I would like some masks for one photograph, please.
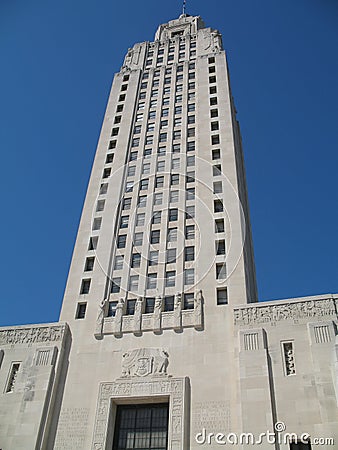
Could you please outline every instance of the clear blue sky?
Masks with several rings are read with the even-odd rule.
[[[6,325],[57,321],[83,201],[112,77],[119,69],[127,48],[140,41],[152,40],[158,25],[178,16],[182,10],[180,1],[161,2],[153,0],[122,2],[111,1],[67,0],[0,0],[0,105],[1,185],[1,307],[0,325]],[[243,135],[260,300],[338,292],[337,197],[338,142],[338,5],[336,0],[284,0],[188,1],[187,13],[202,16],[207,25],[220,30],[228,55],[233,92]]]

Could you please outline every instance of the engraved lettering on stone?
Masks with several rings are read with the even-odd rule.
[[[231,430],[230,417],[230,407],[229,402],[219,401],[208,401],[206,402],[196,402],[192,408],[193,412],[192,422],[194,430],[197,432],[204,428],[209,432],[219,432],[220,430],[229,431]]]
[[[164,349],[150,348],[143,348],[139,349],[131,350],[123,354],[122,363],[122,377],[144,377],[150,375],[167,375],[168,359],[168,353]]]
[[[58,426],[58,430],[54,450],[61,450],[68,449],[77,450],[83,450],[85,443],[85,439],[88,428],[89,408],[64,408],[61,412]]]

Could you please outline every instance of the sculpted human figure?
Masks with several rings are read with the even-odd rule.
[[[136,330],[140,330],[141,326],[142,309],[143,305],[143,297],[138,297],[135,304],[134,319],[134,329]]]

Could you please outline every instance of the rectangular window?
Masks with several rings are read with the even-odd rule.
[[[191,205],[193,206],[186,206],[186,219],[191,219],[195,217],[195,206]]]
[[[195,115],[189,115],[188,118],[188,124],[195,124]]]
[[[134,234],[134,238],[133,245],[136,246],[141,246],[143,243],[143,234],[142,232],[138,232]]]
[[[164,176],[157,176],[155,179],[155,188],[159,188],[164,186]]]
[[[160,230],[155,230],[151,231],[151,236],[150,243],[152,244],[156,244],[160,242]]]
[[[144,226],[145,222],[145,214],[143,213],[138,213],[136,216],[136,226]]]
[[[228,303],[227,289],[225,288],[220,288],[216,290],[217,298],[217,305],[224,305]]]
[[[214,194],[221,193],[222,193],[222,182],[220,181],[218,181],[213,183],[213,192]]]
[[[137,206],[138,208],[142,208],[146,207],[147,197],[146,195],[141,195],[139,196],[138,197],[138,202]]]
[[[217,233],[221,233],[225,231],[224,220],[225,219],[219,219],[215,220],[215,232]]]
[[[171,264],[176,262],[176,248],[170,248],[172,249],[167,249],[166,256],[166,262],[167,264]]]
[[[144,179],[140,181],[140,190],[147,190],[149,185],[149,179]]]
[[[159,147],[157,152],[158,154],[158,156],[165,156],[166,152],[166,147]]]
[[[80,294],[88,294],[90,289],[91,279],[83,279],[81,285]]]
[[[175,115],[182,114],[182,106],[175,106],[174,113]]]
[[[117,241],[117,248],[125,248],[126,244],[127,235],[119,235]]]
[[[175,283],[176,271],[167,271],[165,275],[165,286],[168,287],[174,287],[175,285]]]
[[[163,98],[162,103],[163,106],[168,106],[170,103],[170,98],[165,98],[167,97]]]
[[[150,163],[143,163],[142,169],[142,173],[145,174],[149,174],[150,172],[150,165],[151,167]]]
[[[111,168],[105,168],[103,172],[103,174],[102,178],[108,178],[110,176],[111,172]]]
[[[108,303],[108,311],[107,316],[110,317],[114,317],[116,312],[117,303],[119,303],[116,301],[112,301]]]
[[[157,285],[157,273],[149,273],[147,277],[147,289],[156,289]]]
[[[107,193],[108,187],[108,183],[103,183],[102,185],[101,183],[99,194],[102,195]]]
[[[101,227],[102,219],[100,216],[99,218],[95,218],[93,222],[93,225],[92,230],[95,231],[99,230]]]
[[[195,258],[194,246],[187,246],[189,247],[185,247],[184,256],[185,261],[193,261]]]
[[[219,130],[219,122],[217,121],[213,122],[211,122],[211,131],[215,131]]]
[[[195,198],[195,188],[188,188],[190,189],[186,189],[186,200],[188,201],[190,200],[194,200]]]
[[[135,307],[136,301],[135,299],[129,299],[131,300],[127,300],[126,305],[126,315],[134,315],[135,311]],[[132,278],[134,277],[130,277],[130,281]],[[131,285],[131,282],[130,283]]]
[[[97,203],[96,212],[100,212],[104,210],[105,202],[105,200],[99,200]]]
[[[128,228],[129,222],[129,216],[121,216],[120,227],[121,228]]]
[[[163,193],[155,193],[154,196],[154,205],[161,205],[163,200]]]
[[[190,310],[194,309],[194,294],[192,293],[187,293],[189,294],[184,294],[184,300],[183,309],[186,310]]]
[[[221,175],[222,171],[221,166],[221,164],[215,164],[217,165],[213,165],[212,170],[213,168],[213,176],[217,176]]]
[[[158,261],[159,253],[156,249],[155,251],[151,251],[149,252],[149,256],[148,265],[150,266],[154,266],[158,265]]]
[[[176,208],[172,208],[174,209],[169,209],[168,219],[170,221],[168,222],[173,221],[177,221],[178,219],[178,209]]]
[[[216,76],[210,76],[209,79],[209,83],[216,83]]]
[[[145,302],[145,313],[152,313],[154,312],[155,298],[153,297],[146,297]]]
[[[150,120],[155,119],[156,117],[156,111],[150,111],[148,116]]]
[[[216,254],[219,255],[225,255],[225,240],[218,240],[220,241],[216,241]]]
[[[162,404],[158,403],[152,404],[147,404],[129,405],[117,405],[116,423],[115,427],[113,449],[123,450],[126,449],[143,449],[166,450],[168,447],[168,420],[169,414],[168,407],[168,403]]]
[[[215,66],[210,66],[209,69],[209,73],[215,73],[216,69]]]
[[[189,225],[185,227],[185,239],[189,240],[194,239],[195,239],[195,226],[193,225]]]
[[[161,222],[161,211],[157,211],[156,213],[155,211],[152,217],[152,224],[160,224]]]
[[[181,126],[182,124],[182,119],[181,117],[177,117],[175,118],[174,119],[174,127]]]
[[[217,102],[217,97],[211,97],[209,101],[211,107],[212,106],[217,105],[218,101]]]
[[[94,237],[90,237],[88,248],[89,252],[91,250],[95,250],[97,247],[98,241],[98,237],[96,236]]]
[[[210,116],[211,118],[218,117],[218,109],[211,109],[210,112]],[[217,121],[216,123],[218,123]]]
[[[145,145],[149,145],[153,144],[153,136],[146,136]]]
[[[159,140],[159,142],[166,142],[167,138],[167,133],[160,133]]]
[[[161,172],[165,170],[165,161],[158,161],[157,164],[157,172]]]
[[[187,165],[188,167],[196,165],[195,164],[195,156],[193,155],[191,156],[187,156]]]
[[[191,141],[187,143],[187,152],[194,151],[195,151],[195,142],[193,141]]]
[[[174,296],[165,296],[164,301],[164,311],[173,311],[174,309]]]
[[[179,130],[175,131],[173,133],[173,140],[177,140],[181,138],[181,131]]]
[[[164,117],[168,117],[169,115],[169,110],[170,109],[166,108],[162,110],[162,112],[161,116]]]
[[[190,269],[184,269],[184,285],[190,285],[194,284],[194,269],[192,268]]]
[[[13,392],[20,366],[20,363],[18,362],[14,363],[12,363],[8,379],[7,386],[5,391],[6,393]]]
[[[174,143],[172,147],[172,152],[174,153],[178,153],[180,152],[181,144],[179,143]]]
[[[152,153],[152,149],[150,148],[146,149],[145,148],[143,155],[144,153],[144,157],[146,158],[149,158],[150,157]]]
[[[195,128],[188,128],[187,132],[187,136],[190,137],[194,137],[195,135]]]
[[[178,185],[179,183],[179,174],[172,174],[171,177],[171,185]]]
[[[211,136],[211,141],[212,145],[215,145],[220,143],[220,140],[219,135],[215,135]]]
[[[216,150],[212,150],[212,158],[213,160],[218,159],[220,159],[220,149],[214,149]]]
[[[310,441],[306,442],[305,443],[303,438],[303,442],[299,440],[290,443],[290,450],[311,450],[311,445]]]
[[[94,256],[90,256],[89,258],[86,258],[85,271],[86,272],[91,272],[94,268],[94,263],[95,259]]]
[[[188,104],[188,112],[192,112],[195,111],[195,103],[190,103],[192,104]]]
[[[122,255],[116,255],[115,257],[114,270],[121,270],[123,267],[124,256]]]
[[[176,227],[174,228],[170,228],[169,227],[167,236],[168,242],[176,242],[177,240],[177,229]]]
[[[112,279],[111,292],[112,293],[118,293],[120,292],[121,278],[122,277],[116,277]]]
[[[160,123],[160,127],[161,129],[169,127],[168,126],[168,120],[162,120]]]
[[[77,307],[76,316],[75,318],[78,319],[84,319],[85,317],[87,304],[85,303],[78,303]]]
[[[107,154],[105,163],[108,164],[112,163],[113,162],[114,154],[112,153],[108,153],[110,154]]]
[[[216,279],[226,279],[226,267],[225,263],[219,263],[221,264],[216,264]]]
[[[137,253],[133,253],[132,255],[131,262],[131,267],[134,268],[139,268],[141,264],[141,254]]]
[[[172,164],[171,165],[172,169],[179,169],[180,167],[180,159],[178,158],[176,158],[172,160]]]
[[[155,124],[153,123],[149,123],[147,127],[147,132],[153,132],[155,128]]]
[[[217,92],[217,88],[216,86],[213,86],[209,87],[209,93],[212,94],[216,94]]]
[[[129,291],[133,292],[137,292],[138,288],[139,280],[139,276],[137,275],[131,275],[129,279],[129,283],[128,287]],[[128,306],[129,300],[127,303],[127,309],[128,311]]]
[[[126,192],[132,192],[133,190],[134,182],[132,181],[128,181],[126,184]]]
[[[122,208],[123,210],[130,209],[131,207],[131,198],[124,198],[123,201],[123,208]]]
[[[214,211],[215,213],[222,212],[223,212],[224,208],[223,206],[223,202],[220,200],[214,200]]]
[[[179,192],[178,190],[176,191],[171,191],[170,193],[170,197],[169,202],[171,203],[175,203],[179,201]]]
[[[129,161],[133,161],[137,160],[137,152],[131,152],[130,154]]]
[[[191,183],[195,182],[195,171],[189,171],[188,173],[187,171],[186,179],[186,183]]]

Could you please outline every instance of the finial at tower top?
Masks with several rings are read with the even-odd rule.
[[[186,0],[183,0],[183,5],[182,14],[185,15],[186,13]]]

